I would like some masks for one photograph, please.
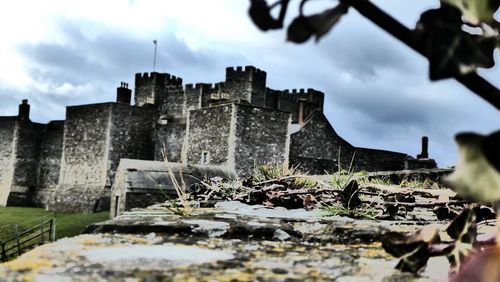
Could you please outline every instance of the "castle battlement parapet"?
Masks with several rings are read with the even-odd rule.
[[[165,82],[165,84],[170,85],[182,85],[182,78],[168,73],[149,72],[146,72],[142,73],[136,73],[135,78],[136,84],[139,83],[143,83],[147,81],[154,80],[161,80]]]
[[[249,77],[260,78],[265,80],[267,73],[264,71],[253,66],[245,66],[244,68],[241,66],[237,66],[236,68],[234,67],[227,67],[226,70],[226,80],[227,80],[234,77],[239,77],[244,76]]]

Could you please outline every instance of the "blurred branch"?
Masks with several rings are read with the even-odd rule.
[[[378,26],[425,57],[427,57],[423,49],[421,40],[416,34],[389,15],[367,0],[339,0],[342,2],[352,7],[365,17]],[[500,90],[476,73],[471,73],[463,76],[458,75],[454,76],[455,79],[477,95],[482,98],[493,106],[498,110],[500,110]]]

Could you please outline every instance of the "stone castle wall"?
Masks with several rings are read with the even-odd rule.
[[[7,202],[11,189],[12,182],[14,171],[15,150],[17,117],[2,117],[0,120],[0,188],[0,206],[5,206]]]
[[[40,145],[40,150],[39,161],[37,171],[37,188],[33,193],[31,201],[33,205],[43,207],[50,201],[54,191],[56,189],[59,179],[61,158],[62,156],[63,143],[64,127],[64,121],[52,121],[47,126]]]
[[[291,135],[290,162],[291,164],[311,173],[317,174],[330,173],[338,171],[340,162],[340,170],[367,171],[394,170],[406,169],[406,162],[409,156],[406,154],[388,151],[355,147],[346,141],[337,134],[322,112],[316,111],[299,131]]]
[[[159,161],[164,161],[163,151],[165,147],[167,154],[167,160],[170,162],[181,162],[181,156],[182,148],[184,143],[186,132],[186,123],[172,123],[168,123],[164,125],[160,124],[156,126],[155,131],[155,149],[154,160]]]
[[[60,174],[60,178],[53,204],[52,202],[49,208],[61,211],[73,211],[92,212],[96,210],[106,184],[108,168],[108,159],[109,149],[112,107],[112,103],[103,103],[83,106],[67,107],[66,118],[64,129],[64,146]]]
[[[243,105],[235,105],[235,123],[234,140],[229,141],[234,145],[234,159],[235,169],[238,174],[244,176],[250,176],[256,167],[270,163],[279,164],[287,164],[289,151],[289,133],[291,122],[291,117],[290,113],[283,112]]]
[[[111,187],[121,157],[122,158],[152,160],[154,159],[154,150],[153,143],[151,138],[152,134],[152,125],[155,116],[155,112],[147,108],[131,106],[127,104],[116,103],[111,106],[111,116],[109,148],[108,163],[107,167],[108,169],[106,183],[106,187]]]
[[[187,137],[186,135],[188,145],[186,151],[187,155],[184,161],[190,164],[203,164],[220,165],[227,164],[230,144],[229,143],[229,137],[231,133],[231,122],[233,111],[233,106],[229,104],[189,111],[190,112],[188,120]],[[207,159],[206,163],[203,162],[203,153]]]

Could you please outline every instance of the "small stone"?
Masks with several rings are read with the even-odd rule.
[[[278,230],[275,230],[273,238],[277,239],[281,241],[285,241],[289,239],[290,239],[291,236],[286,232],[281,229],[276,229]]]

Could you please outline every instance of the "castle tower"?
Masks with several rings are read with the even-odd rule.
[[[153,104],[157,105],[162,103],[166,98],[166,91],[167,86],[171,86],[175,85],[182,86],[182,79],[171,75],[167,73],[162,73],[152,72],[150,73],[137,73],[135,76],[135,106],[142,106],[146,104]]]
[[[244,69],[240,66],[236,68],[230,67],[226,68],[225,91],[231,95],[231,100],[241,100],[246,101],[258,107],[265,107],[266,103],[265,95],[266,91],[266,72],[256,68],[253,66],[246,66]]]

